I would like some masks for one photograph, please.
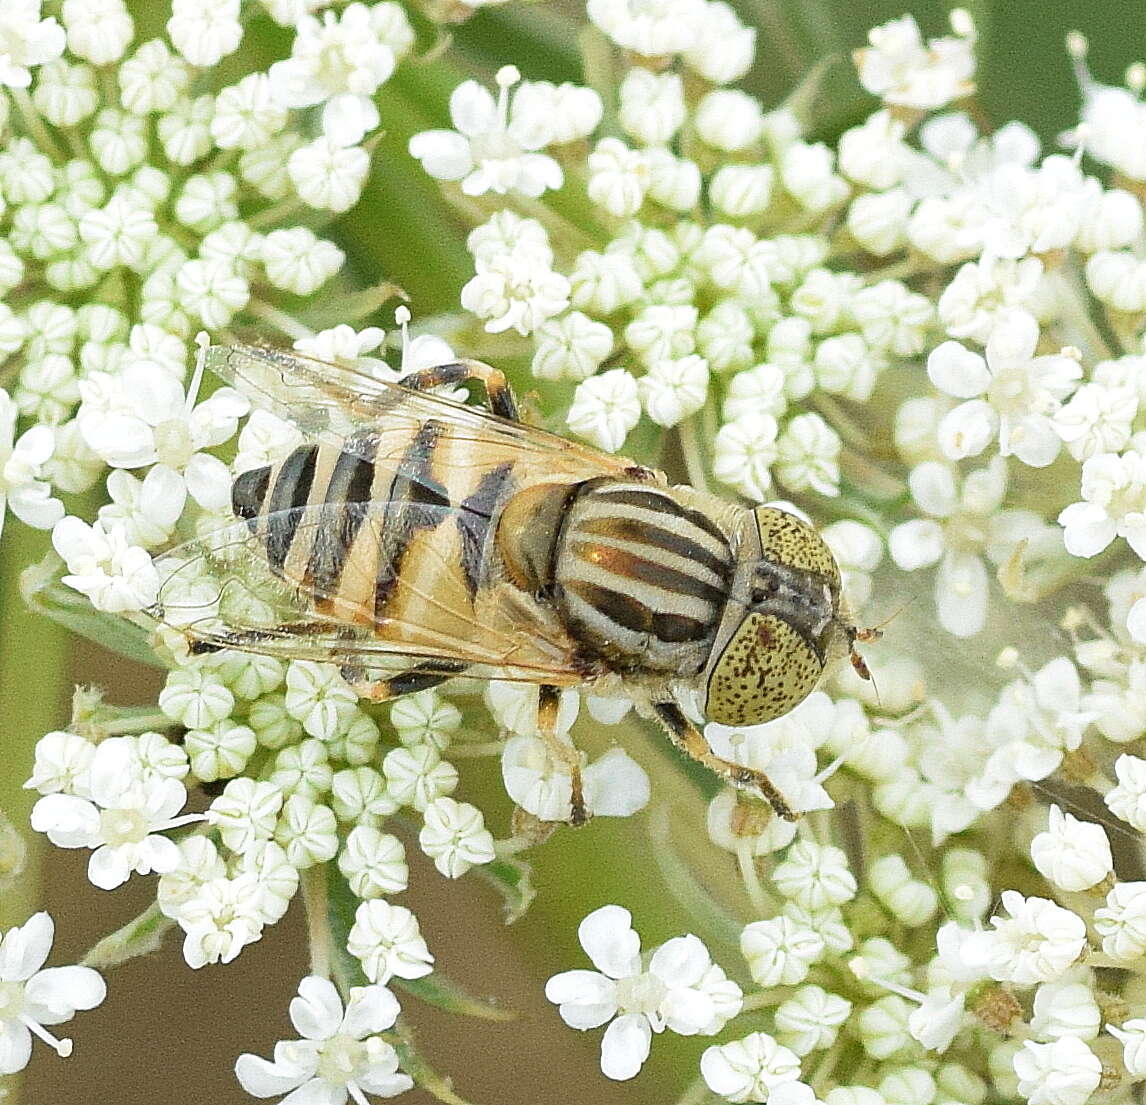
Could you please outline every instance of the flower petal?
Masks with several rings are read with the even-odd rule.
[[[291,1000],[289,1009],[291,1021],[302,1037],[313,1040],[324,1040],[337,1033],[343,1018],[343,1006],[335,986],[329,980],[316,976],[307,976],[300,981],[297,996]]]
[[[618,1018],[609,1025],[602,1039],[601,1050],[601,1069],[606,1076],[615,1080],[626,1080],[636,1076],[648,1055],[651,1042],[651,1029],[646,1018],[638,1014],[627,1014]]]
[[[606,905],[587,915],[579,925],[578,934],[581,945],[597,969],[612,979],[635,975],[640,969],[640,937],[631,927],[631,915],[628,910],[616,905]]]

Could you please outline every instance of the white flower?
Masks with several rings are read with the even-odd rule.
[[[682,53],[687,65],[707,80],[717,84],[726,84],[743,77],[753,63],[756,29],[743,23],[733,8],[722,0],[710,0],[704,7],[703,16],[694,24],[692,39]]]
[[[408,868],[402,843],[398,838],[367,824],[356,824],[351,830],[338,857],[338,866],[356,896],[364,900],[401,892],[406,889],[408,882]]]
[[[230,479],[223,461],[203,451],[228,440],[236,432],[238,419],[250,409],[247,398],[231,388],[221,388],[200,404],[195,404],[196,379],[186,393],[176,377],[155,371],[153,364],[142,360],[127,362],[116,374],[94,373],[80,383],[83,400],[76,417],[88,446],[114,467],[134,468],[157,463],[181,477],[189,494],[205,509],[224,510],[230,503]]]
[[[56,447],[52,431],[48,426],[32,426],[16,440],[15,435],[17,416],[16,405],[5,390],[0,387],[0,532],[3,528],[5,503],[15,516],[26,524],[42,529],[52,528],[63,516],[64,510],[59,500],[51,496],[51,486],[41,478],[43,466],[49,462]]]
[[[1018,1092],[1032,1105],[1083,1105],[1098,1087],[1102,1077],[1102,1062],[1090,1049],[1084,1041],[1072,1036],[1067,1036],[1050,1043],[1042,1044],[1027,1040],[1014,1056],[1013,1065],[1019,1080]]]
[[[940,622],[948,631],[963,637],[976,635],[987,621],[988,573],[979,553],[986,550],[997,563],[1005,562],[1019,536],[1041,536],[1041,532],[1027,534],[1028,520],[1021,512],[999,512],[1006,488],[1006,467],[1002,457],[995,457],[987,467],[968,474],[960,488],[953,468],[936,461],[927,461],[913,468],[908,480],[914,500],[931,517],[916,519],[895,527],[889,536],[888,547],[895,564],[908,571],[939,563],[935,586],[935,599]]]
[[[846,1023],[852,1010],[852,1002],[817,985],[804,985],[776,1008],[775,1023],[779,1036],[779,1041],[798,1055],[806,1055],[812,1051],[831,1047],[838,1037],[840,1027]]]
[[[463,307],[485,321],[485,330],[496,334],[512,328],[527,336],[546,320],[563,311],[569,304],[570,283],[564,276],[552,270],[548,263],[532,254],[500,253],[476,266],[476,275],[463,287],[460,298]]]
[[[832,846],[821,846],[810,840],[801,840],[792,845],[782,862],[774,869],[773,878],[779,892],[811,911],[817,911],[849,901],[855,896],[857,889],[856,879],[848,869],[847,859],[843,851]]]
[[[379,115],[372,98],[377,90],[392,74],[396,61],[394,51],[382,39],[372,24],[370,11],[363,3],[352,3],[340,12],[325,11],[321,22],[315,16],[305,15],[298,21],[290,59],[274,63],[270,68],[269,75],[274,91],[284,106],[295,108],[323,104],[322,125],[325,136],[339,145],[355,145],[379,125]]]
[[[639,392],[650,418],[659,425],[669,427],[677,424],[703,407],[708,391],[709,374],[707,360],[693,354],[675,360],[667,359],[654,361],[645,376],[638,381]]]
[[[369,154],[361,147],[342,145],[323,135],[312,143],[299,147],[288,159],[287,170],[300,198],[312,207],[339,213],[349,210],[360,198],[370,166]]]
[[[337,1105],[352,1097],[358,1102],[365,1102],[364,1094],[391,1097],[414,1087],[412,1078],[398,1070],[399,1060],[394,1047],[379,1034],[393,1026],[399,1013],[399,1003],[384,986],[351,987],[345,1010],[335,986],[325,978],[310,976],[302,979],[290,1007],[290,1019],[302,1039],[276,1043],[273,1062],[245,1052],[235,1063],[235,1074],[245,1090],[256,1097],[275,1097],[286,1094],[288,1100]]]
[[[41,18],[41,0],[6,0],[0,15],[0,85],[25,89],[31,84],[31,68],[53,60],[61,55],[65,46],[65,31],[54,18]]]
[[[590,154],[588,160],[589,176],[587,191],[589,199],[620,219],[635,214],[641,206],[650,185],[650,172],[648,159],[644,152],[631,149],[618,139],[610,137],[601,140]]]
[[[433,959],[421,935],[416,917],[409,909],[377,899],[360,903],[355,913],[355,920],[348,937],[347,947],[349,952],[361,961],[367,978],[382,986],[393,977],[412,979],[423,977],[432,971]]]
[[[218,875],[206,879],[183,901],[173,905],[175,919],[184,931],[183,956],[189,966],[195,970],[214,962],[228,963],[234,960],[245,946],[260,939],[266,919],[263,914],[263,898],[257,877],[252,872],[242,872],[233,879]]]
[[[1050,882],[1066,891],[1081,891],[1094,886],[1112,871],[1113,863],[1109,840],[1101,825],[1093,822],[1082,821],[1063,811],[1057,804],[1049,808],[1049,829],[1035,837],[1031,845],[1031,855],[1036,867]]]
[[[421,161],[425,171],[438,180],[459,181],[465,195],[478,196],[491,191],[501,195],[513,192],[536,198],[547,190],[560,188],[564,178],[560,166],[548,155],[536,152],[553,140],[549,126],[539,124],[536,111],[519,111],[518,99],[510,97],[510,88],[520,80],[520,74],[514,66],[504,66],[497,72],[498,100],[473,79],[456,87],[450,98],[450,116],[456,130],[430,130],[414,135],[409,142],[409,154]]]
[[[1114,770],[1119,783],[1104,796],[1104,801],[1111,812],[1140,831],[1146,830],[1146,761],[1133,755],[1123,754],[1115,761]]]
[[[776,446],[775,472],[778,479],[791,491],[800,491],[810,488],[824,495],[838,495],[840,478],[838,458],[842,445],[840,437],[822,416],[813,411],[795,416],[788,422]]]
[[[331,741],[345,731],[357,709],[357,695],[342,677],[335,665],[302,660],[290,662],[287,670],[285,707],[288,713],[302,723],[305,732],[321,740]]]
[[[986,952],[986,967],[993,978],[1023,985],[1056,980],[1080,957],[1086,946],[1086,926],[1080,917],[1046,899],[1035,897],[1025,898],[1015,890],[1002,892],[1002,903],[1010,917],[993,916],[991,920],[994,930],[979,934]]]
[[[806,978],[810,968],[826,951],[825,938],[817,932],[786,915],[749,923],[741,932],[740,946],[753,980],[763,987],[798,984]]]
[[[1117,453],[1129,443],[1135,418],[1141,402],[1131,386],[1124,386],[1114,383],[1109,385],[1096,381],[1081,384],[1070,399],[1053,416],[1054,430],[1066,444],[1069,452],[1076,460],[1084,461],[1102,453]]]
[[[308,296],[340,270],[346,254],[331,242],[320,239],[307,227],[292,227],[271,231],[262,243],[261,258],[269,281],[277,287],[297,295]]]
[[[744,1038],[724,1045],[708,1047],[701,1056],[700,1069],[705,1082],[712,1091],[733,1102],[750,1102],[767,1101],[775,1103],[783,1096],[786,1102],[791,1101],[786,1095],[774,1092],[779,1088],[797,1083],[800,1076],[800,1061],[795,1053],[765,1033],[755,1032]]]
[[[1018,310],[1005,313],[996,323],[987,342],[986,360],[953,340],[940,345],[928,357],[928,375],[939,389],[966,401],[946,415],[939,429],[939,441],[945,455],[955,460],[980,453],[998,432],[1000,455],[1015,455],[1028,466],[1043,467],[1055,460],[1061,444],[1051,419],[1083,374],[1077,359],[1061,354],[1033,357],[1038,339],[1038,324],[1030,314]]]
[[[1103,453],[1085,460],[1082,470],[1081,491],[1083,501],[1071,504],[1059,514],[1058,521],[1064,528],[1063,539],[1068,552],[1075,556],[1088,558],[1098,554],[1118,536],[1124,537],[1137,555],[1146,560],[1146,456],[1133,448],[1121,454]]]
[[[207,822],[219,829],[220,838],[227,848],[238,855],[249,852],[261,841],[270,840],[274,834],[278,815],[283,805],[284,795],[282,790],[271,782],[242,778],[229,780],[221,795],[213,799],[207,813]]]
[[[1135,1018],[1125,1021],[1120,1027],[1110,1024],[1106,1026],[1108,1032],[1123,1044],[1123,1061],[1128,1074],[1136,1080],[1146,1076],[1146,1019]]]
[[[546,998],[558,1005],[561,1018],[570,1026],[584,1031],[611,1022],[602,1039],[601,1070],[608,1077],[622,1081],[636,1076],[647,1057],[653,1033],[668,1029],[683,1035],[713,1035],[741,1010],[742,992],[711,959],[703,943],[694,935],[673,938],[654,951],[647,969],[642,971],[639,936],[631,927],[631,913],[620,906],[606,905],[585,916],[578,928],[580,944],[599,971],[573,970],[553,975],[546,984]]]
[[[701,0],[663,0],[651,5],[643,0],[587,0],[587,17],[617,45],[647,57],[659,57],[685,51],[694,46],[707,18],[707,5]]]
[[[382,765],[390,796],[401,805],[407,805],[424,812],[432,801],[454,790],[458,781],[458,772],[450,762],[442,759],[440,752],[433,744],[426,744],[392,749],[386,754]]]
[[[686,112],[681,77],[674,73],[657,74],[640,67],[633,67],[628,71],[618,91],[620,104],[619,120],[626,132],[645,145],[663,145],[668,143],[684,121]]]
[[[716,478],[740,491],[746,496],[759,502],[766,500],[772,484],[772,467],[779,455],[777,443],[779,425],[772,413],[746,413],[727,423],[718,431],[714,445],[713,473]]]
[[[569,429],[607,451],[616,453],[640,418],[639,390],[637,382],[626,370],[617,368],[589,378],[578,385],[566,418]]]
[[[202,68],[212,67],[237,49],[243,34],[240,18],[240,0],[172,0],[172,15],[165,26],[174,46],[192,65]]]
[[[1103,939],[1102,946],[1105,953],[1118,960],[1134,960],[1146,954],[1146,882],[1118,882],[1107,895],[1106,904],[1095,911],[1094,926]]]
[[[136,752],[121,737],[105,740],[96,749],[86,773],[89,798],[58,793],[49,794],[39,799],[32,810],[31,825],[61,848],[94,848],[88,864],[88,877],[93,884],[108,891],[124,883],[133,871],[142,874],[172,871],[180,859],[177,845],[159,832],[202,819],[198,814],[176,816],[187,800],[185,787],[176,779],[143,771]]]
[[[106,986],[101,976],[93,969],[81,966],[43,968],[54,938],[54,924],[48,913],[38,912],[22,925],[7,930],[0,939],[0,993],[4,994],[0,1008],[0,1075],[10,1075],[24,1069],[30,1059],[33,1033],[64,1057],[71,1054],[72,1042],[69,1038],[58,1039],[45,1028],[71,1019],[77,1011],[91,1009],[102,1003],[106,995]]]
[[[765,124],[763,109],[757,99],[738,89],[714,89],[703,96],[695,108],[693,123],[700,138],[709,145],[724,152],[734,152],[748,149],[764,135]]]
[[[566,821],[571,813],[571,780],[568,765],[554,755],[544,740],[537,736],[520,735],[511,738],[506,744],[501,757],[502,774],[507,793],[516,804],[542,821]],[[623,749],[613,748],[582,768],[583,793],[586,810],[592,816],[630,816],[647,805],[650,795],[650,782],[645,772]]]
[[[46,734],[36,742],[34,768],[31,776],[24,785],[27,789],[35,789],[42,795],[53,793],[74,794],[89,798],[88,783],[88,771],[96,746],[89,740],[66,731],[54,731]]]
[[[873,28],[868,34],[869,46],[855,51],[853,55],[861,83],[867,91],[881,97],[885,103],[929,110],[941,107],[974,91],[974,35],[970,27],[959,27],[959,37],[932,38],[925,46],[913,15],[906,15]]]
[[[557,86],[548,81],[525,81],[517,88],[510,114],[512,125],[520,128],[523,134],[538,136],[543,132],[547,137],[547,143],[555,145],[571,143],[588,137],[596,128],[602,118],[604,106],[599,94],[594,89],[565,82]]]
[[[1035,994],[1030,1030],[1039,1038],[1043,1040],[1074,1036],[1084,1039],[1095,1039],[1098,1035],[1102,1019],[1094,988],[1094,981],[1088,972],[1077,970],[1069,973],[1060,980],[1041,984]]]
[[[533,374],[542,379],[569,379],[580,381],[594,374],[613,349],[614,335],[609,326],[593,319],[579,311],[571,311],[564,315],[544,322],[534,331],[535,349],[532,364]]]
[[[122,0],[63,0],[61,18],[67,30],[67,46],[73,54],[99,67],[119,60],[134,34],[133,22]]]
[[[1029,310],[1044,271],[1042,261],[1030,256],[1017,261],[988,255],[962,266],[940,296],[938,304],[939,317],[949,335],[957,339],[969,339],[985,346],[996,327],[1011,310],[1021,308]]]
[[[472,866],[488,863],[495,858],[494,840],[491,833],[485,827],[484,818],[480,810],[468,803],[460,803],[451,798],[443,796],[430,801],[424,812],[422,828],[419,833],[419,845],[424,853],[433,860],[439,872],[449,878],[456,878],[463,874]]]
[[[67,516],[57,523],[52,532],[53,547],[66,562],[68,572],[62,582],[86,595],[96,609],[114,613],[138,611],[152,605],[158,596],[159,578],[151,558],[145,549],[129,545],[120,528],[105,530],[101,521],[89,526],[76,517]]]

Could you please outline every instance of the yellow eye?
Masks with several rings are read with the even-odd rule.
[[[754,511],[760,535],[764,561],[814,573],[839,587],[839,570],[833,555],[821,536],[811,527],[793,514],[772,507],[760,507]]]
[[[802,702],[815,687],[824,669],[824,659],[788,621],[773,615],[748,613],[713,666],[708,683],[705,710],[708,719],[726,725],[755,725],[780,717]]]

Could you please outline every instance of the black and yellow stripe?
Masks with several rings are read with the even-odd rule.
[[[607,479],[586,484],[571,506],[561,532],[556,564],[555,597],[575,635],[622,669],[676,672],[682,676],[702,665],[728,594],[734,565],[729,538],[712,519],[684,505],[670,489]]]

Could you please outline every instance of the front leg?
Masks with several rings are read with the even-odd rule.
[[[712,751],[703,735],[688,719],[675,702],[652,703],[652,708],[664,726],[673,742],[682,752],[737,788],[755,793],[769,803],[777,815],[786,821],[793,822],[799,819],[799,813],[793,810],[781,792],[763,772],[719,757]]]
[[[398,382],[402,386],[419,392],[446,385],[458,385],[473,379],[480,380],[485,389],[488,406],[494,414],[512,421],[520,421],[515,399],[506,377],[502,371],[480,361],[467,359],[447,364],[430,367],[413,372]]]
[[[570,822],[575,828],[586,824],[590,817],[584,799],[580,754],[573,746],[560,738],[558,731],[560,688],[550,685],[542,685],[539,689],[539,701],[537,725],[538,733],[546,745],[551,755],[568,770],[571,782],[571,799]]]

